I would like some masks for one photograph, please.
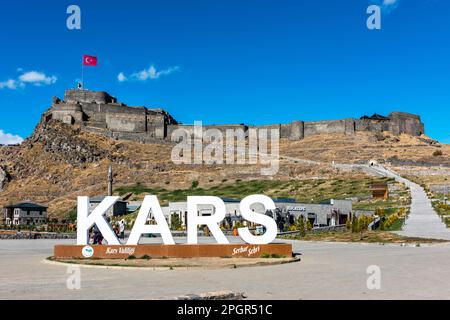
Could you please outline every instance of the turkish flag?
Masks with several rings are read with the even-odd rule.
[[[97,57],[86,55],[84,55],[83,58],[83,65],[86,66],[97,66]]]

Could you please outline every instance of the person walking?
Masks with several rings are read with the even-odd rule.
[[[125,221],[122,219],[119,223],[119,230],[120,238],[123,239],[125,238]]]

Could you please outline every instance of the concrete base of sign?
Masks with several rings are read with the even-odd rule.
[[[138,269],[157,270],[161,271],[168,270],[215,269],[232,269],[259,266],[270,266],[291,263],[300,261],[300,257],[276,257],[258,258],[233,257],[223,258],[216,257],[190,258],[172,258],[158,259],[154,258],[118,259],[93,259],[86,258],[82,259],[76,258],[56,258],[50,257],[43,261],[50,264],[63,265],[67,266],[73,264],[86,268],[100,268],[126,270],[140,268]]]
[[[273,244],[256,245],[248,244],[198,244],[194,245],[184,244],[171,245],[157,244],[129,245],[90,245],[86,246],[80,245],[56,245],[54,248],[54,258],[58,259],[65,258],[69,258],[82,259],[86,258],[93,259],[129,259],[130,257],[139,258],[190,258],[213,257],[241,257],[250,258],[273,257],[292,257],[292,245],[283,243],[275,243]]]

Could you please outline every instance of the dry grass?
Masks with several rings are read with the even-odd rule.
[[[430,239],[411,237],[406,237],[398,235],[394,233],[381,231],[366,231],[362,233],[354,233],[347,231],[344,232],[335,232],[313,233],[309,233],[304,236],[306,237],[293,236],[295,237],[286,237],[299,240],[310,241],[318,241],[341,242],[352,242],[375,243],[392,243],[405,244],[428,243],[438,243],[449,242],[445,240],[434,239]]]
[[[0,148],[0,163],[6,166],[13,179],[0,194],[0,207],[12,203],[28,200],[48,205],[50,214],[57,217],[62,217],[76,205],[76,196],[83,195],[93,196],[105,194],[107,188],[106,177],[109,164],[113,165],[115,186],[127,186],[132,187],[138,183],[152,189],[163,189],[168,190],[189,189],[193,181],[197,181],[201,189],[208,189],[227,184],[232,185],[256,180],[295,181],[296,189],[292,190],[285,186],[281,189],[274,188],[267,191],[269,195],[292,196],[304,199],[315,199],[333,196],[332,192],[319,196],[317,192],[327,192],[333,189],[325,186],[333,181],[329,179],[353,180],[366,179],[365,174],[341,171],[330,166],[333,160],[341,163],[354,162],[365,162],[370,159],[382,160],[395,156],[401,159],[423,160],[432,163],[439,161],[443,163],[449,162],[449,146],[442,146],[443,155],[438,157],[431,156],[437,148],[419,139],[403,135],[398,139],[385,134],[382,140],[372,133],[358,133],[354,136],[340,135],[326,135],[310,137],[300,141],[282,140],[280,144],[280,168],[275,176],[261,176],[261,165],[175,165],[171,160],[171,144],[144,144],[128,141],[118,141],[94,134],[77,130],[73,127],[58,124],[54,129],[59,136],[66,136],[86,143],[108,156],[94,162],[74,163],[67,160],[64,152],[54,153],[46,151],[42,142],[38,141],[27,143],[19,148]],[[322,186],[317,186],[315,194],[311,195],[311,189],[301,187],[302,181],[325,181]],[[318,161],[318,163],[306,163],[294,159],[304,159]]]

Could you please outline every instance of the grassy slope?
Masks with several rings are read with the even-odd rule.
[[[300,181],[296,180],[285,181],[275,180],[263,180],[237,181],[233,183],[229,183],[225,182],[219,185],[206,188],[197,187],[184,189],[168,190],[161,188],[153,188],[140,184],[129,185],[116,188],[115,192],[122,195],[132,192],[134,196],[131,199],[137,200],[142,198],[144,194],[156,194],[162,203],[169,201],[179,201],[186,200],[187,195],[210,195],[223,197],[236,198],[240,199],[248,195],[255,194],[264,194],[274,198],[278,197],[283,198],[295,198],[298,202],[314,203],[330,199],[343,199],[351,197],[368,197],[371,193],[371,182],[392,181],[387,178],[371,178],[367,177],[360,179],[322,179],[304,180]],[[371,204],[366,204],[366,208],[371,208]],[[393,202],[387,202],[392,205],[397,205]]]

